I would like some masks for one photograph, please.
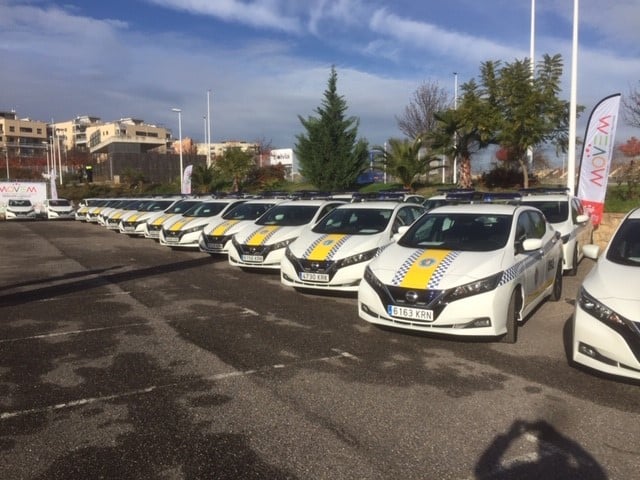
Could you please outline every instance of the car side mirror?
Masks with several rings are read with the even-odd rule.
[[[401,226],[396,230],[398,231],[394,233],[392,237],[393,240],[396,241],[404,235],[409,228],[409,226]]]
[[[591,218],[587,215],[583,214],[582,215],[578,215],[576,218],[576,222],[579,223],[586,223]]]
[[[587,244],[582,246],[582,248],[584,255],[588,258],[595,260],[598,258],[600,252],[600,248],[598,245],[592,244]]]
[[[532,252],[530,251],[538,250],[542,248],[542,239],[532,238],[528,238],[522,242],[522,250],[525,252]]]

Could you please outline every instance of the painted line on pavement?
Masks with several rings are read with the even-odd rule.
[[[336,349],[330,349],[337,354],[323,357],[285,364],[275,364],[270,366],[242,371],[227,372],[183,382],[177,382],[151,386],[110,395],[86,398],[47,406],[0,413],[0,421],[35,414],[49,413],[57,411],[86,405],[114,400],[122,398],[147,394],[157,390],[171,388],[192,383],[199,383],[203,381],[214,381],[223,380],[236,377],[245,377],[258,373],[262,373],[274,370],[294,367],[300,365],[318,362],[324,362],[342,358],[357,359],[357,357],[349,353]]]

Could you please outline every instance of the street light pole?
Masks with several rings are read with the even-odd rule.
[[[573,10],[572,58],[570,88],[570,104],[569,137],[567,165],[567,187],[572,195],[575,193],[576,148],[577,101],[577,74],[578,52],[579,0],[574,0]]]
[[[7,181],[10,180],[9,162],[9,158],[8,149],[9,149],[7,140],[6,142],[5,140],[5,155],[6,167],[6,171]]]
[[[181,115],[182,110],[178,108],[172,108],[172,111],[177,113],[178,115],[179,140],[179,144],[180,152],[179,150],[180,165],[180,169],[179,178],[180,186],[182,185],[183,165],[183,153],[182,138]]]
[[[207,167],[211,167],[211,124],[210,101],[210,95],[211,93],[209,89],[207,92],[207,119],[206,132],[207,154]]]
[[[457,186],[457,132],[454,132],[454,146],[453,169],[453,184]],[[453,72],[454,78],[454,110],[457,110],[458,94],[458,76],[457,72]]]

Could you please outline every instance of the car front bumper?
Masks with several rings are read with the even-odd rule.
[[[572,359],[577,363],[605,373],[640,380],[640,336],[629,330],[629,338],[627,338],[613,328],[592,316],[577,304],[573,318]],[[635,343],[633,348],[631,342]]]
[[[367,281],[363,280],[360,285],[358,292],[358,311],[360,318],[370,323],[390,327],[409,330],[459,336],[493,337],[502,335],[507,332],[507,312],[513,286],[509,284],[500,286],[491,291],[456,300],[434,310],[434,317],[432,321],[427,321],[393,317],[387,312],[388,305],[384,304],[379,295]]]

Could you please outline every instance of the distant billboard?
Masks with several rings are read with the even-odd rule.
[[[287,174],[292,179],[300,175],[298,162],[295,156],[294,150],[289,148],[287,149],[277,149],[271,150],[270,155],[270,165],[276,165],[280,164],[285,167]]]

